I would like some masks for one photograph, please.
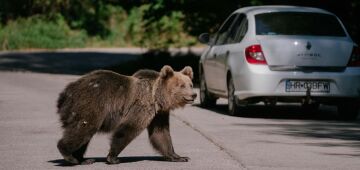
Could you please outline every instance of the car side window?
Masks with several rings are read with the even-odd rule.
[[[234,21],[237,16],[237,14],[234,14],[228,18],[219,30],[217,34],[217,36],[216,40],[215,45],[220,45],[225,44],[228,36],[229,30],[231,27]]]
[[[241,25],[245,17],[245,15],[244,14],[240,14],[239,17],[237,17],[229,32],[227,42],[225,43],[230,44],[238,42],[237,39],[237,32],[238,34],[240,27],[241,29]]]
[[[237,29],[237,34],[235,40],[235,42],[241,42],[244,37],[246,34],[248,30],[248,21],[246,17],[245,16],[241,23],[238,30]]]

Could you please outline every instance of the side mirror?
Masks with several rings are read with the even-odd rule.
[[[203,43],[204,44],[210,45],[210,35],[207,33],[203,33],[201,34],[200,34],[198,38],[199,42]]]

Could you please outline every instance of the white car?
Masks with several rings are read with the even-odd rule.
[[[256,6],[241,8],[232,13],[225,21],[215,35],[210,38],[209,33],[204,33],[199,36],[200,42],[208,45],[201,57],[199,65],[200,77],[200,98],[202,107],[216,104],[216,100],[220,97],[228,98],[228,106],[229,114],[240,112],[237,106],[263,102],[274,106],[278,102],[296,102],[301,103],[305,106],[316,108],[321,104],[336,105],[340,116],[345,119],[356,119],[359,110],[360,100],[360,62],[359,49],[350,37],[340,19],[330,12],[316,8],[292,6]]]

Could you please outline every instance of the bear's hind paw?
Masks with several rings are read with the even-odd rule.
[[[109,157],[108,155],[107,159],[107,163],[110,164],[119,164],[120,162],[120,160],[116,157]]]
[[[175,162],[187,162],[191,159],[188,157],[172,157],[170,158],[164,158],[168,161]]]

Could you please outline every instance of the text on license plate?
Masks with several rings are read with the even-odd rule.
[[[311,92],[318,92],[329,93],[330,91],[330,82],[328,81],[316,81],[310,80],[312,81],[296,80],[286,80],[286,92],[306,92],[309,88]]]

